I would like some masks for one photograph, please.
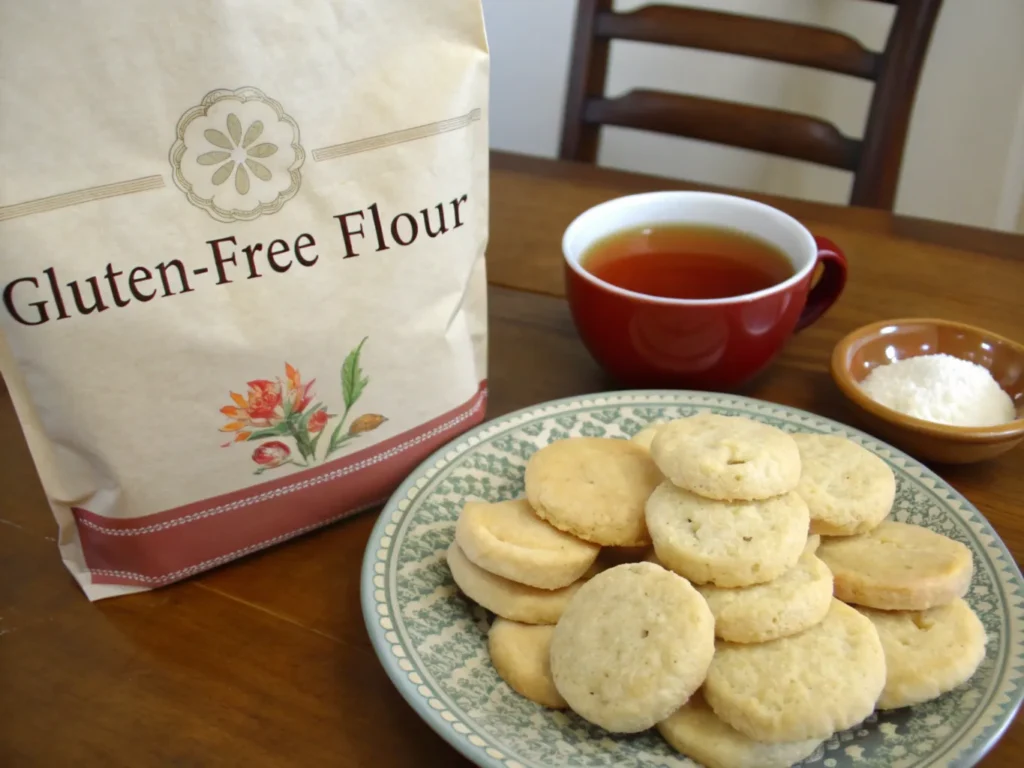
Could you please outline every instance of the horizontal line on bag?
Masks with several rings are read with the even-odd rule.
[[[482,110],[477,107],[464,115],[393,132],[312,150],[312,158],[317,162],[335,159],[385,147],[429,137],[464,128],[481,119]]]
[[[131,180],[112,183],[54,195],[11,205],[0,207],[0,222],[24,216],[47,212],[84,203],[163,188],[166,183],[161,175],[154,175]]]

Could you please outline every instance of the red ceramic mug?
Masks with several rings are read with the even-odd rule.
[[[673,191],[633,195],[614,199],[587,210],[571,223],[563,237],[567,297],[577,329],[590,352],[608,372],[625,386],[732,390],[765,368],[780,352],[789,336],[816,321],[838,298],[846,281],[846,258],[831,241],[815,237],[793,217],[764,204],[735,196],[701,192]],[[620,288],[593,276],[581,266],[581,258],[596,241],[629,228],[676,224],[695,224],[721,227],[751,234],[777,247],[791,261],[793,275],[776,285],[754,293],[719,299],[674,299],[647,295]],[[816,265],[822,266],[821,276],[812,286]]]

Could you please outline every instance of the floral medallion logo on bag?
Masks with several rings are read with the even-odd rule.
[[[388,420],[383,415],[370,413],[357,417],[346,427],[350,413],[369,382],[360,365],[359,360],[365,338],[345,358],[341,371],[341,392],[344,408],[321,456],[319,446],[330,423],[339,416],[330,412],[325,404],[316,400],[313,388],[316,379],[303,383],[299,370],[285,362],[285,379],[262,379],[249,381],[247,395],[229,392],[234,405],[223,406],[219,411],[230,420],[220,431],[235,433],[234,440],[222,446],[227,447],[239,442],[264,441],[253,451],[252,460],[257,465],[254,475],[288,465],[305,468],[324,461],[352,441],[377,428]],[[281,438],[293,440],[297,455],[293,454],[291,446]]]
[[[215,219],[222,222],[257,219],[260,215],[276,213],[300,188],[300,169],[305,159],[305,152],[300,143],[299,127],[293,118],[286,114],[280,104],[252,86],[233,90],[214,90],[207,94],[199,105],[186,111],[179,120],[169,158],[175,183],[192,204],[207,211]]]

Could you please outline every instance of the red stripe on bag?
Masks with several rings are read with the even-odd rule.
[[[414,467],[440,446],[483,419],[487,397],[486,380],[475,395],[464,404],[412,430],[322,466],[249,487],[239,491],[138,518],[113,520],[77,507],[72,508],[87,567],[94,583],[154,587],[178,581],[380,504]]]

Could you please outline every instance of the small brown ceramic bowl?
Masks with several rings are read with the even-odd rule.
[[[831,373],[838,386],[858,411],[869,431],[920,459],[943,463],[966,464],[988,459],[1010,450],[1024,440],[1024,346],[998,335],[973,326],[938,319],[912,318],[883,321],[861,327],[846,336],[834,349],[831,361]],[[940,424],[911,417],[882,405],[868,397],[859,385],[873,368],[898,360],[921,355],[943,353],[984,366],[1015,403],[1017,418],[1013,421],[992,427],[959,427]]]

